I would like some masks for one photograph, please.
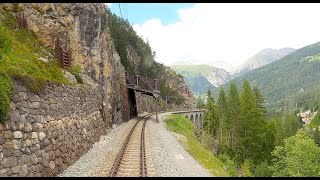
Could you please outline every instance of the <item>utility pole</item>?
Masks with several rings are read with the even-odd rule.
[[[158,96],[160,95],[156,94],[155,97],[156,95],[156,123],[159,123],[158,116]]]

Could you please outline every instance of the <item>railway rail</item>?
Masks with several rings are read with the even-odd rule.
[[[143,177],[147,176],[147,171],[145,153],[145,136],[144,138],[146,121],[150,118],[152,114],[147,114],[139,119],[134,125],[127,136],[114,163],[108,177],[123,176],[139,176]]]

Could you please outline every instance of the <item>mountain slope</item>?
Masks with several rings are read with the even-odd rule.
[[[282,58],[283,57],[295,51],[295,49],[291,48],[283,48],[276,50],[278,49],[276,49],[267,48],[262,50],[250,58],[243,64],[238,69],[234,75],[234,77],[240,76],[241,75],[245,73],[263,66],[271,63]]]
[[[202,76],[206,77],[208,75],[212,72],[213,67],[209,65],[201,64],[203,65],[172,65],[171,68],[178,73],[185,77],[191,77]]]
[[[313,105],[318,100],[320,84],[320,42],[318,42],[295,51],[272,63],[256,69],[241,76],[234,79],[234,80],[239,87],[243,79],[247,79],[251,84],[261,89],[266,101],[266,106],[273,109],[286,108],[294,109],[294,108]],[[228,85],[224,85],[225,88]]]
[[[226,71],[222,69],[214,67],[209,65],[203,65],[174,65],[170,67],[176,72],[180,74],[184,77],[185,81],[193,92],[197,95],[204,95],[207,91],[209,89],[213,91],[219,86],[231,80],[231,75]]]
[[[215,87],[208,81],[206,77],[202,76],[198,76],[194,77],[184,77],[184,79],[188,86],[191,90],[191,91],[195,93],[195,95],[200,96],[206,94],[209,89],[212,91],[215,91],[216,87]]]
[[[208,75],[206,77],[211,84],[216,87],[217,87],[226,83],[231,80],[232,77],[231,76],[228,72],[223,69],[218,68],[214,67],[213,68],[212,72]]]

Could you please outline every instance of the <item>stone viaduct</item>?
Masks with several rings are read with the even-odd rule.
[[[173,114],[181,114],[186,118],[190,119],[197,127],[198,129],[201,128],[202,128],[204,115],[205,109],[202,109],[200,110],[181,111],[171,113]]]

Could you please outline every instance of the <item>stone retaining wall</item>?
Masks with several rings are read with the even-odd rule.
[[[58,174],[75,162],[78,158],[92,147],[93,143],[99,140],[100,136],[106,132],[106,125],[101,116],[101,93],[99,93],[98,88],[93,88],[86,85],[79,85],[75,86],[50,84],[40,94],[34,94],[30,92],[24,87],[17,83],[12,99],[10,120],[4,123],[0,123],[0,176],[54,176]]]

